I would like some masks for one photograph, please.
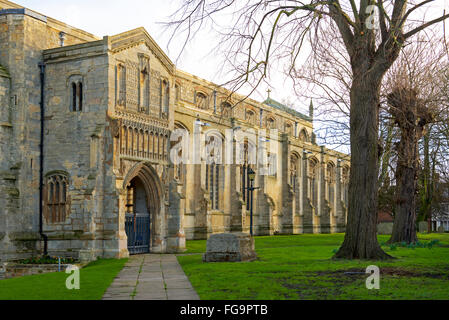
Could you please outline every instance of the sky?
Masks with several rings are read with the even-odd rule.
[[[100,37],[107,35],[113,35],[139,27],[144,27],[158,44],[175,64],[177,68],[218,84],[222,84],[227,80],[220,71],[223,66],[223,56],[210,51],[218,45],[219,38],[206,26],[190,41],[179,57],[180,45],[183,38],[176,38],[168,49],[167,46],[171,33],[163,28],[161,22],[171,21],[169,16],[178,9],[182,1],[178,0],[84,0],[71,1],[51,0],[12,0],[16,3],[45,15],[56,19]],[[295,105],[297,110],[307,114],[310,101],[306,101],[296,98],[291,80],[284,76],[281,66],[272,67],[268,81],[271,87],[271,98],[280,101],[286,100],[290,101]],[[449,13],[449,0],[436,0],[431,6],[426,6],[426,16],[431,17],[436,17],[442,13],[444,9]],[[268,86],[263,83],[251,98],[260,101],[266,100]],[[319,121],[315,121],[314,128],[320,126]],[[447,34],[449,34],[449,23],[446,23]],[[238,92],[244,94],[247,92]]]

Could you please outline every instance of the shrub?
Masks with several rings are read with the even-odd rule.
[[[34,257],[26,259],[18,260],[17,263],[24,264],[58,264],[58,257],[54,256],[50,257],[51,256],[40,256],[38,257]],[[60,257],[60,263],[63,264],[71,264],[79,262],[75,259],[71,258]]]

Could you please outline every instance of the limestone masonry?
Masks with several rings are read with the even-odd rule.
[[[269,98],[263,103],[250,99],[240,102],[242,97],[212,83],[179,70],[143,28],[101,38],[5,0],[0,0],[0,263],[41,254],[47,242],[49,255],[70,256],[85,261],[101,257],[126,257],[131,253],[184,251],[186,239],[205,239],[213,233],[249,232],[250,216],[248,171],[255,171],[253,202],[254,235],[343,232],[345,227],[349,164],[347,155],[316,145],[313,132],[313,112],[304,115]],[[200,161],[173,162],[173,156],[183,156],[200,153]],[[226,155],[243,161],[218,161]],[[199,149],[199,140],[206,145]],[[177,131],[186,134],[172,136]],[[41,154],[41,131],[43,148]]]

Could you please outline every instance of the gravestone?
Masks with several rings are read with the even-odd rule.
[[[390,235],[392,234],[393,226],[393,222],[382,222],[377,225],[377,233],[381,235]]]
[[[444,231],[445,231],[443,226],[441,225],[437,228],[437,232],[440,233],[444,233]]]
[[[420,221],[418,224],[418,229],[420,233],[423,233],[428,232],[428,222],[426,221]]]
[[[207,241],[207,247],[206,252],[203,256],[203,262],[227,262],[250,261],[255,260],[257,257],[255,252],[254,239],[249,234],[238,232],[233,233],[223,233],[211,235]]]

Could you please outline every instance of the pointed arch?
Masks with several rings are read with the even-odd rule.
[[[140,178],[144,186],[145,191],[147,196],[147,205],[150,212],[153,216],[159,214],[163,201],[164,195],[162,183],[155,169],[149,164],[144,162],[140,162],[130,169],[128,173],[125,177],[122,187],[125,191],[131,180],[136,177]]]
[[[299,139],[304,142],[310,142],[310,138],[305,128],[302,128],[299,134]]]

